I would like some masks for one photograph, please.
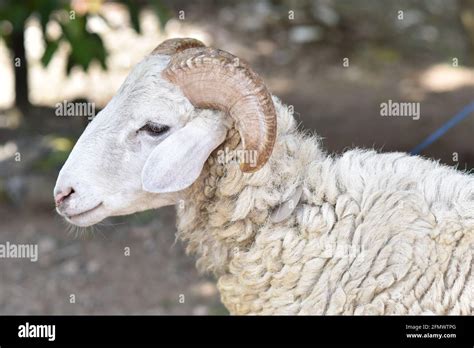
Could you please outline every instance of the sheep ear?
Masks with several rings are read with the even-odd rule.
[[[199,176],[202,170],[204,164],[213,150],[225,140],[226,133],[226,129],[224,125],[216,120],[200,118],[196,118],[161,142],[152,152],[148,158],[141,173],[142,181],[142,186],[145,191],[156,193],[176,192],[186,188],[192,184]]]

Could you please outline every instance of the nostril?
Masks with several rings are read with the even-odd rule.
[[[72,195],[75,191],[72,187],[71,187],[59,192],[55,197],[55,202],[56,206],[58,206],[65,200]]]

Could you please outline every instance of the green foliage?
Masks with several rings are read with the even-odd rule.
[[[59,40],[54,40],[52,41],[48,39],[45,39],[45,42],[46,46],[45,51],[41,59],[43,66],[48,66],[48,65],[57,49],[59,46]]]
[[[172,16],[172,15],[169,9],[164,5],[163,5],[161,1],[157,0],[153,1],[151,1],[151,4],[154,9],[156,14],[158,17],[160,24],[161,29],[164,30],[164,28],[167,22]]]
[[[106,62],[107,51],[101,38],[98,34],[90,32],[87,27],[88,20],[93,14],[89,13],[81,14],[73,12],[69,1],[65,0],[0,0],[0,22],[5,21],[11,23],[11,31],[0,31],[0,35],[5,41],[8,47],[12,48],[12,33],[24,30],[25,23],[32,15],[39,19],[43,33],[45,44],[45,50],[41,60],[42,64],[46,66],[50,63],[61,42],[67,42],[71,48],[67,61],[67,71],[68,75],[74,66],[78,66],[85,70],[89,68],[91,62],[95,60],[99,62],[103,69],[107,68]],[[136,32],[140,33],[139,13],[141,9],[134,0],[122,0],[128,9],[132,26]],[[162,5],[160,0],[151,0],[147,2],[140,2],[141,5],[150,5],[157,12],[162,28],[170,17],[168,10]],[[55,21],[60,25],[62,32],[59,38],[51,39],[46,35],[46,26],[49,21]]]
[[[133,4],[133,0],[124,0],[124,2],[128,9],[129,10],[130,18],[132,26],[137,33],[140,33],[141,31],[139,19],[139,10],[137,6]]]
[[[46,156],[41,158],[32,165],[32,170],[39,172],[49,172],[52,170],[56,171],[61,168],[61,167],[65,162],[69,156],[69,152],[57,150],[50,151]]]
[[[107,53],[103,44],[103,42],[99,35],[87,31],[86,26],[87,22],[85,17],[79,16],[74,20],[69,20],[64,23],[60,23],[62,28],[63,36],[71,45],[71,51],[67,63],[67,73],[69,74],[73,66],[77,65],[81,66],[84,70],[87,70],[92,60],[97,59],[105,70],[106,68],[106,57]]]
[[[158,17],[160,24],[161,29],[163,30],[166,23],[171,18],[171,14],[168,8],[162,4],[162,2],[158,0],[151,0],[147,3],[154,9],[155,13]],[[132,26],[137,33],[140,33],[141,31],[139,20],[139,7],[137,7],[135,0],[123,0],[122,2],[127,6],[129,13]]]
[[[32,170],[34,171],[43,172],[58,171],[66,161],[69,155],[72,150],[74,142],[71,138],[60,137],[52,134],[44,138],[48,151],[46,155],[39,158],[32,164]]]

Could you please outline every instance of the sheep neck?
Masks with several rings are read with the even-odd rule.
[[[221,181],[229,175],[243,175],[236,171],[237,164],[223,163],[218,159],[220,151],[233,150],[239,146],[240,140],[239,133],[232,129],[229,133],[225,142],[213,152],[206,163],[198,180],[185,192],[184,199],[177,204],[177,218],[178,236],[186,242],[186,250],[188,254],[198,254],[197,268],[203,272],[212,272],[218,275],[226,273],[233,253],[237,252],[247,245],[252,243],[254,233],[249,221],[229,221],[229,217],[235,208],[236,196],[241,193],[244,187],[232,194],[221,190]],[[242,236],[242,230],[246,225],[250,232]]]
[[[310,162],[324,158],[316,138],[299,133],[296,129],[296,123],[290,111],[275,98],[279,126],[276,143],[269,161],[262,169],[252,174],[243,174],[235,161],[221,162],[218,151],[241,149],[240,136],[233,127],[229,132],[225,142],[211,154],[198,180],[184,192],[184,197],[177,205],[177,225],[178,235],[186,244],[187,253],[198,255],[197,267],[201,271],[212,272],[219,276],[228,273],[236,256],[249,250],[262,230],[274,227],[270,221],[271,214],[277,206],[292,196],[297,188],[301,186]]]

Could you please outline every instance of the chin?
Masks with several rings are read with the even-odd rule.
[[[69,223],[76,226],[81,227],[89,227],[94,225],[104,220],[107,216],[106,216],[102,218],[94,218],[94,219],[83,217],[77,217],[79,218],[71,217],[65,217],[65,220]]]
[[[60,213],[65,219],[69,223],[76,226],[81,227],[88,227],[96,224],[102,221],[111,215],[107,213],[107,210],[103,204],[100,204],[94,208],[79,214],[75,215],[65,215]]]

